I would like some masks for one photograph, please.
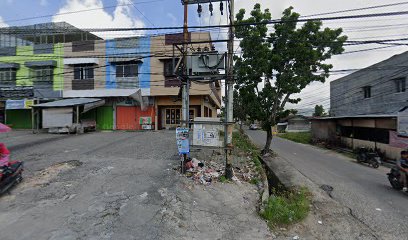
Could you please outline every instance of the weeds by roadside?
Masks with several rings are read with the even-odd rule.
[[[300,221],[304,219],[308,215],[310,208],[310,194],[307,189],[303,188],[302,189],[277,193],[271,195],[266,205],[264,210],[260,215],[266,220],[268,220],[268,225],[272,228],[289,225]]]
[[[257,172],[261,174],[263,172],[262,165],[259,159],[260,153],[259,149],[251,141],[245,134],[239,131],[235,132],[233,132],[233,144],[237,151],[240,151],[245,153],[249,155],[254,163]],[[254,184],[258,184],[261,180],[258,178],[252,178],[250,182]]]
[[[279,134],[278,136],[285,139],[300,143],[307,144],[311,144],[311,133],[309,132],[289,132],[291,133],[287,133]]]

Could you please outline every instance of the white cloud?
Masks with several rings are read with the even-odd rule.
[[[0,27],[8,27],[9,25],[8,24],[4,22],[3,18],[0,16]]]
[[[54,15],[51,21],[56,22],[65,21],[79,28],[130,28],[137,28],[144,27],[144,22],[132,15],[131,6],[127,0],[117,0],[117,6],[111,15],[103,9],[103,4],[102,0],[67,0],[65,5],[58,11],[58,14],[75,11],[81,11],[90,9],[101,8],[99,9],[90,11],[80,12],[74,14]],[[139,35],[144,33],[140,31],[136,32],[132,32],[108,33],[95,33],[95,34],[104,38],[123,37],[137,34]]]
[[[408,19],[404,16],[394,16],[390,17],[359,19],[329,21],[325,22],[325,27],[336,28],[342,27],[345,33],[351,41],[355,39],[362,40],[404,38],[408,36],[408,28],[405,26],[391,26],[398,24],[408,24]],[[313,14],[349,9],[359,8],[384,4],[384,0],[358,1],[353,0],[333,1],[317,0],[313,1],[295,0],[259,0],[255,1],[241,0],[236,0],[236,12],[241,8],[245,8],[248,17],[253,5],[257,2],[261,4],[262,9],[269,8],[272,14],[273,19],[280,18],[282,11],[289,6],[293,6],[295,11],[305,16]],[[353,69],[366,67],[408,50],[406,46],[390,48],[342,55],[334,56],[329,62],[333,64],[335,70],[342,69]],[[329,82],[346,75],[333,75],[324,84],[320,83],[314,83],[309,86],[299,95],[303,100],[297,106],[289,105],[290,107],[313,108],[315,104],[322,104],[329,108]],[[391,7],[337,14],[336,16],[340,15],[349,15],[399,11],[403,8],[406,8],[408,5],[400,5]],[[345,51],[352,51],[384,46],[372,44],[373,45],[362,45],[345,47]],[[375,26],[378,25],[392,25],[388,28],[379,28],[369,31],[366,26]],[[387,4],[402,2],[398,0],[388,0]],[[326,16],[335,16],[334,14]]]
[[[42,6],[46,6],[48,3],[48,1],[46,0],[40,0],[40,5]]]

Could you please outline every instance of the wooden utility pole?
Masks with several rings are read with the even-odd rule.
[[[229,40],[227,44],[228,49],[227,72],[227,77],[225,87],[225,107],[226,111],[225,122],[226,122],[225,129],[225,157],[226,161],[225,172],[226,178],[230,179],[233,177],[232,164],[232,140],[233,124],[232,126],[233,118],[233,95],[234,73],[234,65],[233,61],[234,47],[234,34],[235,30],[233,25],[234,23],[234,0],[230,0],[229,3],[230,21],[229,32]]]

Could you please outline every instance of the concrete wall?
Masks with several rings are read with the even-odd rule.
[[[408,85],[408,69],[399,67],[408,65],[408,52],[394,56],[384,61],[334,81],[330,82],[330,100],[331,108],[330,112],[332,116],[360,115],[365,114],[388,114],[396,112],[408,104],[408,96],[407,92],[397,93],[394,79],[402,77],[406,79]],[[371,86],[371,98],[364,98],[363,86]]]
[[[388,144],[378,143],[362,140],[349,138],[345,137],[341,137],[341,142],[347,147],[355,149],[361,147],[371,148],[373,149],[376,147],[382,151],[383,152],[385,152],[386,157],[390,159],[396,160],[396,159],[400,158],[400,152],[405,149],[403,149],[390,146]]]
[[[327,140],[331,141],[335,140],[336,136],[336,122],[334,121],[320,120],[312,120],[311,125],[311,131],[312,139],[319,140]]]

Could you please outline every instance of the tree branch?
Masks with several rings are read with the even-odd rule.
[[[283,108],[288,100],[289,100],[289,98],[291,94],[289,92],[285,97],[280,106],[280,108]]]

